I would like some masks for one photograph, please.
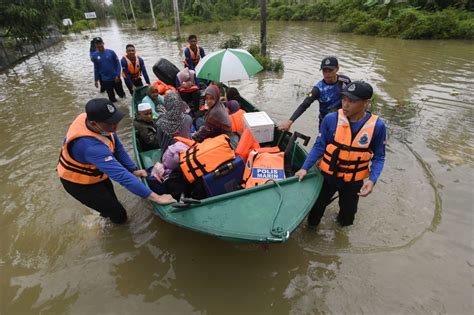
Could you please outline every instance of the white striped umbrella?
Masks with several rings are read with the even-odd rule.
[[[200,61],[195,69],[197,78],[220,82],[226,82],[235,80],[248,79],[255,74],[262,70],[263,68],[255,58],[248,52],[242,49],[232,49],[224,49],[211,53],[200,60]]]

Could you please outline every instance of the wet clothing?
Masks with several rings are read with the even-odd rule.
[[[83,185],[74,183],[61,179],[61,182],[66,191],[77,200],[86,206],[99,212],[101,216],[109,218],[113,223],[118,224],[125,223],[127,220],[127,215],[126,211],[118,199],[114,191],[113,185],[110,179],[91,185]]]
[[[308,217],[308,224],[312,226],[318,225],[332,196],[338,191],[339,193],[339,202],[340,210],[338,218],[338,222],[343,226],[352,225],[356,213],[359,198],[358,194],[363,184],[363,180],[346,182],[341,178],[322,172],[324,179],[323,186],[320,194]],[[320,132],[313,147],[307,157],[301,169],[308,170],[322,157],[329,144],[333,143],[338,123],[338,112],[333,113],[329,113],[323,120],[320,128]],[[381,118],[376,121],[369,147],[373,154],[371,163],[369,179],[375,184],[383,169],[385,158],[386,126]],[[371,113],[367,112],[364,118],[356,122],[349,122],[351,133],[353,138],[371,117]]]
[[[205,52],[203,48],[198,45],[197,46],[196,54],[190,50],[192,49],[189,46],[184,49],[185,60],[184,61],[184,66],[189,68],[190,70],[194,70],[198,63],[200,59],[201,59],[205,56]]]
[[[124,223],[127,219],[126,211],[116,197],[111,180],[116,181],[133,193],[143,198],[147,198],[151,194],[151,190],[143,184],[132,172],[138,169],[125,150],[116,133],[110,133],[106,137],[94,132],[87,126],[85,114],[81,114],[74,120],[68,132],[62,149],[60,162],[58,164],[58,172],[61,181],[66,191],[83,204],[99,212],[104,217],[109,217],[113,223]],[[92,172],[86,172],[85,166],[96,171]],[[95,173],[100,170],[98,179]],[[86,176],[91,178],[96,180],[87,180]],[[79,176],[74,176],[75,172]]]
[[[109,49],[105,49],[101,53],[100,51],[96,51],[92,54],[91,58],[94,64],[94,80],[96,81],[100,79],[104,81],[114,81],[115,77],[119,77],[120,79],[122,69],[118,58],[114,51]]]
[[[121,68],[119,60],[117,56],[113,50],[105,49],[102,52],[96,51],[91,54],[91,59],[94,64],[94,81],[101,81],[101,86],[106,90],[110,101],[116,102],[114,90],[120,97],[124,97],[125,93],[123,90],[122,83],[120,78],[121,74]],[[117,76],[119,79],[118,81],[114,81]]]
[[[332,84],[328,84],[323,80],[319,81],[312,89],[311,91],[291,116],[290,120],[294,122],[294,121],[306,111],[315,100],[318,100],[320,105],[319,110],[320,112],[319,121],[321,125],[322,120],[329,112],[334,111],[342,107],[342,100],[341,91],[347,84],[351,82],[347,76],[341,75],[337,75],[337,79],[336,83]]]
[[[141,77],[142,73],[147,84],[150,85],[150,80],[145,67],[144,60],[140,57],[136,55],[136,60],[131,61],[125,56],[122,57],[121,62],[122,72],[126,86],[127,86],[131,94],[133,94],[133,86],[137,87],[140,86],[144,86]],[[134,71],[130,71],[132,68]],[[138,66],[137,64],[138,61]]]
[[[136,118],[133,123],[136,130],[138,139],[142,150],[146,151],[159,148],[160,146],[159,140],[157,136],[157,128],[154,120],[148,122],[143,120],[139,118]]]

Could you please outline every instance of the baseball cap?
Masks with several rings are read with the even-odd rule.
[[[336,57],[332,56],[327,56],[329,57],[325,57],[321,62],[320,70],[324,69],[325,68],[334,69],[338,67],[338,61]]]
[[[94,43],[99,43],[103,42],[102,38],[100,37],[97,37],[93,38],[93,40]]]
[[[92,121],[109,123],[110,124],[115,124],[119,122],[123,118],[125,114],[119,111],[111,101],[107,99],[103,98],[96,98],[88,101],[85,107],[86,112],[88,120]]]
[[[341,94],[346,96],[353,100],[357,101],[358,100],[366,100],[371,98],[373,94],[373,89],[370,84],[364,81],[354,81],[349,84],[345,87],[341,93]]]

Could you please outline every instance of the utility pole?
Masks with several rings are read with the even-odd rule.
[[[121,0],[122,6],[125,14],[126,20],[127,18],[127,23],[129,23],[128,12],[127,14],[126,8],[124,2],[124,0]]]
[[[260,43],[261,47],[261,54],[265,56],[266,55],[267,41],[266,18],[267,20],[267,0],[260,0],[260,4],[261,8],[260,12],[261,18]]]
[[[181,36],[180,23],[179,13],[178,0],[173,0],[173,7],[174,11],[175,25],[176,29],[177,39],[180,39]]]
[[[131,10],[135,25],[136,28],[137,26],[137,24],[133,8],[131,0],[129,0],[129,2]]]
[[[152,0],[149,0],[150,8],[153,21],[153,26],[152,26],[155,30],[157,27],[156,20],[155,18],[154,9],[153,5]]]

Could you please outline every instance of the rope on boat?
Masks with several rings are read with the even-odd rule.
[[[273,218],[270,232],[272,236],[273,236],[280,239],[284,242],[288,240],[289,236],[289,231],[285,231],[282,227],[275,227],[275,223],[282,206],[283,202],[283,192],[280,185],[277,181],[272,180],[276,185],[278,193],[279,193],[280,197],[279,203],[276,211]]]

